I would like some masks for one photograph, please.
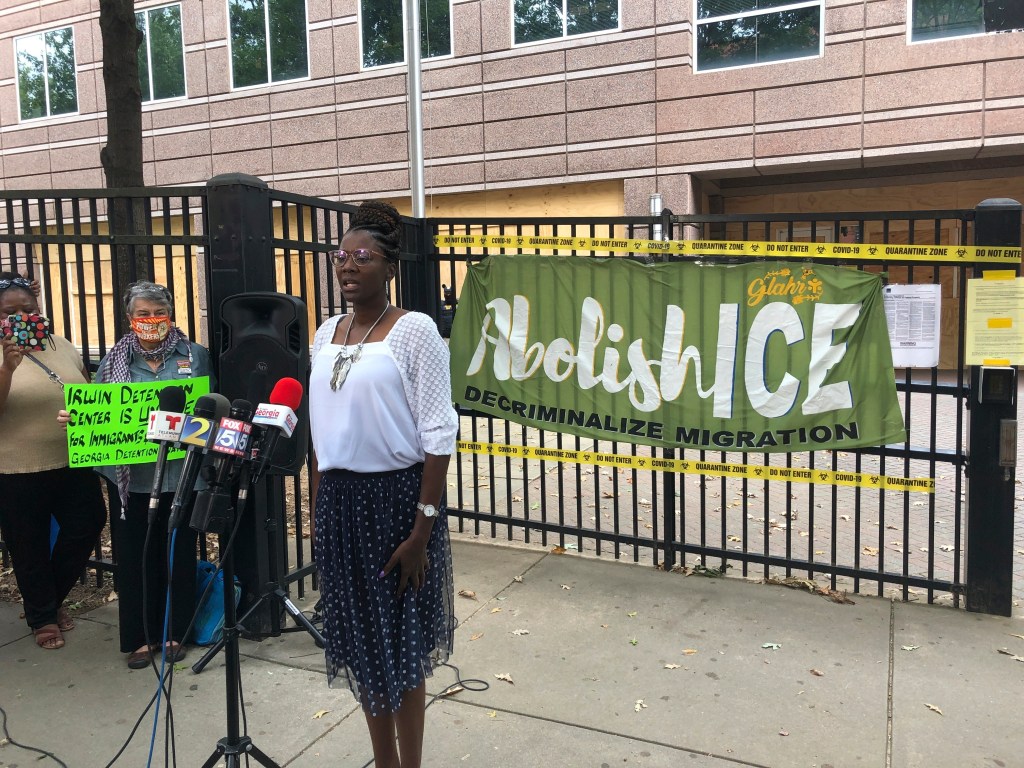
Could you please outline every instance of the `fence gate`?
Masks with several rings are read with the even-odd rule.
[[[464,410],[455,485],[449,488],[449,505],[461,529],[474,534],[540,544],[717,575],[726,572],[760,578],[811,580],[826,588],[959,603],[966,594],[968,609],[1009,614],[1012,589],[1014,467],[1000,465],[995,435],[1016,425],[1015,382],[1005,404],[978,403],[980,368],[965,365],[966,280],[1003,265],[974,261],[975,245],[1020,247],[1020,204],[996,200],[973,210],[800,215],[711,215],[597,219],[431,219],[441,284],[461,287],[466,263],[488,254],[526,252],[668,260],[694,259],[723,264],[781,257],[767,251],[772,243],[807,243],[805,259],[877,273],[886,285],[934,284],[941,287],[941,330],[939,367],[896,369],[896,383],[907,429],[905,442],[870,449],[782,454],[760,454],[715,450],[666,450],[623,443],[603,442],[531,428]],[[700,257],[587,250],[606,240],[662,239],[704,242]],[[537,445],[549,459],[521,459],[504,446]],[[659,458],[682,459],[686,470],[667,472],[649,469]],[[595,453],[619,455],[615,468],[587,462]],[[1009,261],[1013,274],[1019,274],[1019,259]],[[854,249],[861,244],[893,247]]]

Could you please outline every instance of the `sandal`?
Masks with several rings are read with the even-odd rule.
[[[33,630],[34,639],[36,643],[41,649],[54,650],[64,647],[65,642],[61,631],[57,624],[49,624]]]
[[[74,619],[65,608],[62,607],[57,610],[57,625],[61,632],[67,632],[75,629],[76,624]]]

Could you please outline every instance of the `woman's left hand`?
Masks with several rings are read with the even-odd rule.
[[[420,543],[410,538],[402,542],[395,551],[382,571],[380,577],[385,578],[397,566],[400,570],[399,584],[396,595],[400,598],[410,584],[417,591],[424,582],[429,564],[425,543]]]

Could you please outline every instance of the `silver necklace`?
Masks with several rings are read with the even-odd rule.
[[[385,308],[363,337],[354,350],[349,350],[348,343],[354,319],[354,314],[347,329],[342,348],[336,356],[333,368],[333,373],[330,384],[332,391],[337,391],[344,383],[353,364],[359,360],[364,345],[368,337],[377,326],[390,308],[390,303],[386,302]]]

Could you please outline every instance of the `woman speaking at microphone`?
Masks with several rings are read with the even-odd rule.
[[[426,677],[451,654],[454,633],[453,588],[447,521],[441,504],[450,456],[454,450],[458,423],[451,396],[448,350],[430,317],[391,306],[386,288],[397,272],[402,224],[396,210],[384,202],[364,202],[354,214],[339,249],[328,254],[351,314],[329,318],[315,333],[310,387],[310,410],[313,441],[314,549],[322,581],[325,648],[329,684],[346,683],[363,706],[377,768],[416,768],[421,764]]]
[[[78,577],[82,574],[106,517],[99,481],[90,469],[69,467],[66,435],[53,420],[53,413],[64,406],[63,383],[83,383],[89,380],[78,351],[66,338],[48,335],[33,347],[27,332],[19,345],[19,334],[4,333],[0,370],[0,529],[12,561],[28,624],[40,649],[55,650],[65,646],[64,633],[74,628],[74,621],[62,605]],[[31,282],[15,273],[0,273],[0,321],[10,321],[11,316],[39,315],[39,308]],[[51,515],[56,519],[60,531],[51,549]]]
[[[168,517],[184,459],[166,462],[162,483],[158,515],[152,527],[147,555],[144,563],[143,551],[147,533],[149,500],[153,484],[155,463],[98,468],[108,481],[112,535],[117,568],[120,648],[132,670],[148,667],[152,653],[159,654],[159,643],[150,648],[146,639],[155,644],[163,635],[167,584]],[[128,286],[123,305],[132,330],[116,343],[100,363],[96,378],[97,383],[173,381],[212,375],[210,355],[204,347],[192,341],[173,323],[173,297],[165,286],[141,280]],[[172,624],[169,628],[167,659],[177,661],[185,658],[184,633],[194,612],[197,554],[197,532],[185,524],[178,529],[173,555],[172,590]],[[143,600],[143,571],[146,591]]]

